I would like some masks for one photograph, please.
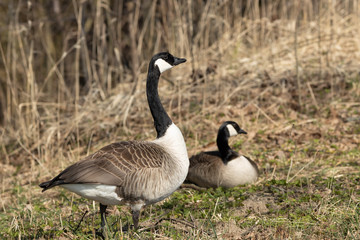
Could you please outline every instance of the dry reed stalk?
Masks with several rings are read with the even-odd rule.
[[[75,67],[74,65],[75,71],[75,77],[74,81],[75,93],[75,104],[74,102],[75,110],[75,122],[76,140],[77,148],[81,147],[80,146],[80,144],[79,137],[80,139],[79,128],[79,100],[80,88],[79,84],[80,78],[80,66],[79,68],[80,60],[80,53],[82,45],[82,41],[80,41],[80,45],[75,51]],[[76,1],[73,1],[74,8],[77,21],[77,37],[78,41],[81,37],[82,29],[82,24],[81,24],[83,16],[83,5],[81,2],[78,7]]]
[[[299,71],[299,67],[298,48],[298,32],[299,28],[298,27],[299,21],[299,17],[300,3],[301,3],[299,0],[298,5],[298,11],[296,12],[295,21],[294,41],[294,47],[295,65],[296,78],[297,82],[298,94],[298,99],[300,107],[301,109],[303,105],[302,101],[302,97],[301,88],[302,88],[300,80]],[[320,17],[319,18],[320,20]]]

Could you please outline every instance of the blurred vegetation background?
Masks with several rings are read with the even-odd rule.
[[[290,114],[282,109],[287,108],[306,114],[318,112],[319,108],[317,89],[329,91],[332,100],[351,84],[343,79],[358,78],[358,69],[359,25],[358,1],[349,0],[337,1],[286,1],[282,0],[234,1],[166,0],[150,1],[55,1],[1,1],[0,6],[0,54],[0,136],[2,148],[0,156],[7,163],[23,164],[24,159],[17,161],[19,154],[32,161],[36,158],[37,164],[48,161],[65,148],[79,148],[79,154],[88,152],[92,138],[116,140],[120,137],[140,135],[142,127],[152,132],[152,122],[147,106],[144,91],[144,81],[148,62],[152,55],[160,51],[169,51],[175,55],[188,58],[188,63],[183,67],[180,76],[170,78],[170,72],[165,75],[164,89],[162,94],[164,103],[176,122],[180,123],[185,135],[205,138],[192,126],[203,123],[200,129],[210,126],[217,130],[217,123],[205,122],[213,116],[230,114],[223,107],[240,106],[243,112],[241,118],[256,111],[262,111],[266,119],[273,123],[278,119],[285,119]],[[266,95],[270,88],[283,94]],[[278,106],[275,112],[272,108],[269,99]],[[256,110],[251,110],[251,103],[256,103]],[[281,112],[277,117],[270,115]]]
[[[195,81],[204,75],[199,69],[206,67],[205,73],[214,72],[224,58],[227,65],[231,65],[235,58],[247,57],[244,62],[261,48],[269,47],[269,56],[289,52],[295,53],[296,64],[290,68],[301,71],[299,51],[305,45],[316,43],[318,48],[311,53],[313,65],[312,69],[317,69],[321,77],[321,73],[332,64],[332,53],[340,37],[338,32],[342,27],[347,29],[349,35],[359,27],[358,14],[358,2],[350,0],[338,1],[286,1],[282,0],[234,1],[202,1],[198,0],[184,1],[139,1],[55,1],[1,1],[0,6],[1,51],[0,78],[0,122],[3,144],[18,138],[32,152],[49,129],[54,127],[53,133],[44,137],[49,141],[66,139],[70,132],[61,133],[60,129],[71,115],[75,120],[76,138],[79,138],[79,111],[91,101],[103,100],[114,94],[122,95],[124,102],[137,92],[139,79],[146,70],[148,61],[154,53],[167,50],[176,55],[190,58],[185,75]],[[123,110],[126,116],[118,125],[126,126],[127,110]],[[297,94],[301,102],[300,82],[298,82]],[[282,43],[287,44],[288,49],[278,49]],[[272,62],[274,69],[279,63]],[[121,108],[118,113],[121,119]]]
[[[188,58],[188,63],[183,67],[180,76],[170,78],[170,72],[165,77],[163,100],[175,121],[180,123],[186,136],[203,138],[193,126],[194,122],[217,129],[216,123],[205,122],[212,116],[229,115],[223,108],[240,105],[245,116],[259,110],[272,123],[278,119],[285,119],[290,114],[282,109],[287,108],[307,115],[319,111],[319,101],[326,95],[316,96],[322,90],[327,90],[332,101],[343,95],[341,91],[352,87],[348,79],[358,79],[359,41],[359,3],[353,0],[331,1],[286,1],[282,0],[234,1],[166,0],[150,1],[55,1],[1,1],[0,6],[0,62],[0,137],[2,148],[0,157],[10,164],[10,159],[17,164],[19,154],[24,154],[31,162],[35,158],[38,164],[54,157],[64,147],[80,148],[79,153],[86,153],[84,146],[89,146],[93,137],[100,139],[140,134],[143,127],[151,132],[152,126],[144,92],[144,81],[148,62],[152,55],[160,51],[169,51],[175,55]],[[266,95],[270,88],[276,92],[270,96]],[[270,99],[277,109],[273,111]],[[249,109],[254,102],[256,110]]]

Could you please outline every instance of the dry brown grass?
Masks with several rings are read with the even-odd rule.
[[[223,120],[236,120],[249,134],[242,146],[242,151],[255,158],[265,173],[259,182],[274,178],[291,180],[324,171],[313,162],[324,162],[337,152],[351,151],[359,147],[360,97],[359,68],[360,62],[360,36],[359,1],[337,1],[220,1],[158,1],[131,1],[124,4],[98,0],[95,5],[87,1],[73,1],[71,5],[58,1],[40,3],[20,1],[0,3],[1,20],[0,57],[0,176],[2,183],[1,200],[4,212],[8,203],[15,198],[9,192],[18,184],[30,189],[29,198],[40,192],[36,185],[82,157],[113,141],[132,139],[153,139],[155,135],[144,92],[147,63],[151,56],[158,51],[168,50],[175,55],[188,58],[188,62],[163,75],[159,90],[163,103],[173,120],[183,131],[190,154],[213,147],[217,128]],[[351,159],[336,159],[326,174],[333,176],[354,172],[357,168],[337,168],[337,163]],[[307,157],[297,154],[309,149]],[[258,151],[267,152],[265,159]],[[282,173],[277,167],[286,168]]]

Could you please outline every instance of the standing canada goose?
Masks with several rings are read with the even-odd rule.
[[[219,127],[217,138],[217,144],[219,151],[202,152],[190,158],[190,165],[187,180],[201,187],[218,187],[220,186],[230,188],[242,184],[250,183],[256,181],[259,173],[256,163],[247,157],[240,155],[229,147],[228,142],[229,137],[238,135],[239,134],[248,134],[240,128],[238,124],[232,121],[226,121]]]
[[[100,203],[101,227],[104,228],[106,220],[105,212],[108,205],[118,205],[123,204],[130,205],[135,229],[137,229],[141,207],[163,200],[174,192],[184,181],[188,172],[189,162],[187,151],[183,136],[180,130],[172,121],[163,107],[158,94],[158,84],[161,73],[179,64],[184,63],[187,59],[175,57],[165,51],[153,56],[149,64],[146,88],[147,97],[158,138],[152,141],[124,141],[110,144],[65,169],[53,179],[38,185],[45,191],[56,186],[60,186],[83,197]]]

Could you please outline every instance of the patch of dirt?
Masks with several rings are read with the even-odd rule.
[[[269,213],[268,205],[272,207],[276,205],[274,201],[274,197],[268,196],[264,193],[265,194],[256,194],[250,195],[250,197],[242,202],[243,206],[238,209],[233,211],[232,217],[240,217],[240,222],[244,222],[241,219],[255,218],[255,215],[260,215]],[[229,220],[231,221],[225,222],[221,222],[217,224],[216,229],[219,236],[224,239],[244,239],[261,237],[261,235],[257,229],[258,227],[256,223],[252,226],[245,228],[240,227],[239,222],[238,223],[233,219]]]
[[[231,221],[226,222],[222,222],[218,224],[217,223],[216,229],[218,236],[224,239],[242,239],[242,236],[247,232],[246,229],[243,229],[239,227],[234,219],[229,220]]]
[[[261,195],[251,195],[249,198],[244,201],[243,202],[244,206],[241,209],[241,211],[246,213],[251,211],[256,213],[257,214],[265,214],[269,212],[269,210],[267,206],[268,205],[270,204],[273,205],[274,201],[273,197],[269,197]]]

